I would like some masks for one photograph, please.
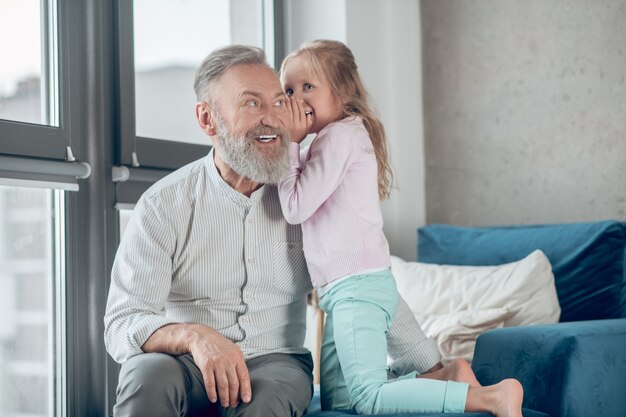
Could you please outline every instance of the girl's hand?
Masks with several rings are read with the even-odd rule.
[[[297,100],[293,97],[288,97],[286,102],[288,117],[288,124],[287,129],[290,135],[292,142],[299,143],[306,137],[313,123],[312,111],[307,105],[306,107],[302,100]]]

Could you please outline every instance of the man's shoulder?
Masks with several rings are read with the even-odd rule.
[[[187,192],[196,187],[197,181],[202,181],[208,176],[207,165],[207,157],[205,156],[186,165],[176,170],[162,178],[145,191],[142,197],[146,199],[158,199],[166,197],[172,193],[177,194]]]

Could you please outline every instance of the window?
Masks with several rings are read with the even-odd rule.
[[[78,191],[78,179],[89,177],[90,166],[81,160],[84,138],[82,134],[82,93],[83,84],[81,64],[83,43],[80,0],[3,0],[0,4],[0,53],[2,57],[0,70],[0,416],[61,417],[67,415],[67,338],[67,288],[66,237],[65,206],[70,194],[60,190]]]
[[[238,43],[263,47],[271,64],[275,64],[275,58],[282,59],[282,41],[280,27],[281,1],[258,0],[135,0],[117,2],[118,36],[120,121],[118,135],[119,144],[116,158],[117,166],[113,168],[113,179],[116,183],[116,201],[119,207],[131,207],[150,185],[171,171],[207,154],[210,148],[210,139],[199,129],[195,116],[195,95],[193,88],[195,72],[204,57],[217,47]]]
[[[167,0],[135,0],[133,13],[134,19],[134,60],[136,136],[187,142],[206,146],[208,139],[198,128],[193,111],[196,100],[192,87],[196,68],[209,50],[230,43],[230,9],[228,0],[216,0],[209,2],[202,0],[171,1]],[[163,27],[167,27],[168,31],[163,31]]]
[[[79,85],[82,68],[71,64],[68,53],[69,48],[81,40],[69,36],[69,22],[73,13],[65,4],[59,9],[58,0],[3,0],[0,4],[0,52],[2,59],[0,70],[0,154],[14,155],[73,161],[81,156],[80,141],[72,138],[79,135],[80,123],[79,110],[81,105],[78,88],[71,91],[75,99],[70,100],[70,79]]]
[[[45,50],[42,46],[42,28],[40,22],[42,17],[41,2],[37,0],[5,0],[0,5],[0,38],[3,44],[3,64],[0,68],[0,118],[4,119],[37,124],[58,125],[57,120],[46,120],[48,112],[46,108],[48,101],[45,96],[47,91],[44,87],[42,95],[42,84],[45,84],[46,66],[42,56]],[[20,39],[20,42],[10,41],[12,39]]]
[[[0,317],[0,416],[52,416],[60,414],[64,396],[63,385],[55,382],[63,379],[64,340],[61,329],[64,322],[63,293],[63,231],[56,219],[62,219],[62,193],[48,190],[0,186]]]
[[[120,141],[118,164],[127,166],[173,170],[204,155],[209,151],[209,138],[201,132],[197,125],[194,111],[196,100],[192,85],[196,69],[206,55],[217,47],[235,43],[254,45],[264,48],[273,64],[275,51],[274,20],[275,2],[266,0],[155,0],[136,0],[132,2],[118,1],[119,36],[118,49],[120,68]]]

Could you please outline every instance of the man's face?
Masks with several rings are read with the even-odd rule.
[[[227,70],[221,78],[214,84],[212,94],[215,99],[215,106],[213,113],[216,128],[215,145],[221,159],[237,173],[256,182],[263,183],[278,183],[288,166],[288,136],[284,126],[286,114],[284,94],[276,74],[268,67],[256,65],[238,65]]]

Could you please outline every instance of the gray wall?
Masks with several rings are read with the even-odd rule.
[[[626,221],[626,1],[609,0],[507,1],[461,1],[423,0],[422,8],[423,75],[426,171],[426,223],[438,222],[462,225],[528,224],[538,223],[588,221],[612,218]]]

